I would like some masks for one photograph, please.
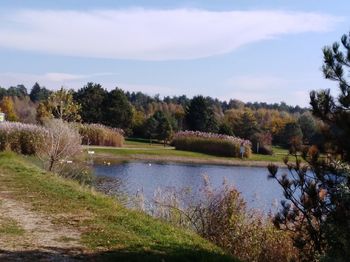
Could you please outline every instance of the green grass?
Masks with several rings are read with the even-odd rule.
[[[35,210],[53,215],[60,214],[55,222],[63,224],[74,221],[74,227],[82,232],[81,242],[88,247],[92,253],[88,256],[101,260],[125,261],[232,261],[232,258],[224,254],[222,250],[192,232],[173,227],[169,224],[153,218],[143,213],[129,210],[125,208],[113,199],[92,191],[88,188],[83,188],[75,182],[66,180],[44,171],[32,164],[27,160],[12,153],[0,153],[0,190],[16,191],[11,197],[24,202],[29,202]]]
[[[124,147],[131,148],[164,148],[164,144],[155,140],[154,141],[153,139],[151,144],[149,139],[131,138],[127,138],[124,143]],[[165,148],[169,148],[169,146],[167,144]]]
[[[0,235],[11,235],[20,236],[24,234],[25,232],[23,228],[13,219],[5,217],[0,216]]]
[[[252,154],[251,158],[241,160],[240,158],[224,157],[210,155],[208,154],[189,151],[176,150],[170,146],[165,148],[161,145],[151,145],[136,141],[126,142],[125,148],[94,148],[97,154],[100,153],[113,155],[128,158],[126,157],[131,157],[134,155],[140,155],[151,156],[155,158],[160,157],[174,157],[190,159],[198,159],[211,161],[212,160],[239,160],[244,162],[251,161],[278,162],[282,162],[284,157],[284,156],[288,155],[288,150],[277,147],[273,147],[274,153],[273,155]]]

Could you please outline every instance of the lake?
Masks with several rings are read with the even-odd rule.
[[[200,190],[204,183],[203,175],[207,176],[213,188],[220,190],[223,186],[223,182],[225,179],[227,184],[232,185],[241,193],[250,208],[256,208],[261,210],[265,213],[270,211],[274,212],[283,196],[281,187],[273,180],[267,178],[268,172],[266,168],[258,167],[225,166],[217,165],[206,165],[170,163],[129,162],[128,162],[125,163],[108,165],[94,165],[94,170],[95,174],[98,178],[97,188],[104,191],[115,192],[121,195],[132,197],[138,194],[142,193],[146,201],[152,200],[155,192],[159,189],[164,190],[178,190],[191,188],[191,192],[193,192],[195,197],[200,197]],[[281,168],[279,172],[284,172]]]

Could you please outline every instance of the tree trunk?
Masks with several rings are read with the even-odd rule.
[[[51,157],[50,161],[49,170],[50,171],[52,171],[53,166],[55,161],[54,158]]]

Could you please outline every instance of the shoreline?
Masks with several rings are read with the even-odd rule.
[[[120,161],[138,161],[161,162],[170,162],[174,163],[195,164],[220,165],[232,166],[255,167],[263,167],[267,168],[268,164],[272,163],[279,167],[286,167],[283,162],[261,161],[251,160],[247,159],[245,160],[231,159],[233,160],[225,159],[208,159],[188,157],[170,156],[158,156],[139,154],[131,154],[127,156],[121,156],[113,154],[105,153],[100,153],[96,152],[93,158],[94,160],[105,159]]]

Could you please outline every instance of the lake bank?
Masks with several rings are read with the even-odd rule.
[[[113,199],[88,188],[81,186],[76,182],[62,178],[38,168],[30,160],[12,153],[0,153],[0,204],[7,212],[0,212],[0,260],[10,261],[20,257],[24,261],[41,260],[62,260],[73,261],[77,260],[100,261],[222,261],[235,261],[232,257],[225,254],[221,249],[188,230],[178,228],[140,212],[129,210]],[[45,243],[41,242],[42,238],[38,236],[41,229],[47,231]],[[60,234],[65,231],[66,236]],[[28,225],[30,221],[34,222]]]
[[[284,154],[282,153],[278,155],[269,156],[263,155],[258,155],[254,154],[250,159],[244,159],[214,156],[206,154],[194,152],[176,150],[170,147],[166,148],[157,147],[155,148],[144,147],[132,148],[120,148],[104,147],[90,146],[89,149],[95,152],[93,158],[102,159],[106,161],[138,161],[161,162],[168,162],[192,164],[202,164],[219,165],[236,166],[259,167],[267,167],[268,164],[273,163],[280,167],[285,167],[283,160]]]

